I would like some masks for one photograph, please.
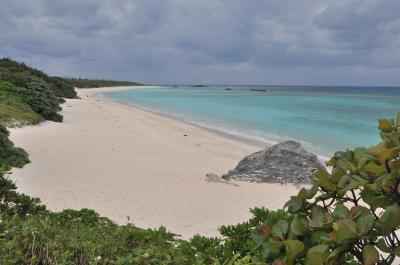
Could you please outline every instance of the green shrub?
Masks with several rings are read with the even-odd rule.
[[[73,86],[65,82],[64,82],[58,78],[54,77],[48,77],[48,78],[44,80],[49,84],[55,95],[62,98],[76,98],[77,96],[77,94]]]
[[[17,167],[21,168],[22,167],[29,162],[28,154],[22,149],[14,146],[13,142],[9,140],[9,134],[8,130],[4,126],[0,124],[0,173],[9,171],[13,167]]]
[[[328,163],[332,168],[332,173],[322,170],[315,174],[315,181],[311,187],[302,189],[286,203],[285,210],[270,211],[264,208],[256,208],[252,210],[253,217],[249,221],[232,226],[224,226],[219,229],[223,238],[209,238],[198,235],[187,241],[177,239],[175,235],[169,232],[163,227],[154,230],[138,228],[132,225],[118,225],[91,210],[85,209],[79,211],[67,210],[58,213],[48,212],[39,200],[16,192],[14,184],[0,173],[0,264],[183,264],[244,265],[248,264],[297,265],[303,264],[312,265],[355,265],[392,264],[396,256],[400,256],[400,242],[397,234],[400,224],[400,114],[396,120],[380,119],[379,126],[382,142],[374,147],[337,152]],[[9,132],[2,130],[0,138],[11,151],[14,147],[7,138]],[[6,157],[8,167],[18,164]]]
[[[144,264],[192,264],[176,246],[177,242],[173,238],[173,234],[169,233],[163,228],[152,230],[141,229],[130,225],[116,225],[106,218],[102,218],[92,211],[85,209],[78,211],[69,210],[58,213],[45,212],[27,216],[23,218],[17,215],[11,216],[3,216],[3,221],[0,230],[0,263],[5,264]]]
[[[63,118],[61,114],[57,113],[63,109],[59,105],[65,101],[61,97],[56,96],[47,83],[40,79],[33,76],[27,85],[27,88],[17,87],[9,82],[0,81],[0,123],[11,126],[16,125],[36,124],[43,120],[42,118],[58,122],[61,122]]]
[[[42,117],[32,110],[32,108],[26,103],[27,99],[20,94],[23,88],[19,88],[8,82],[4,82],[0,81],[0,123],[11,127],[15,126],[19,126],[36,124],[43,120]]]
[[[0,61],[0,80],[8,81],[14,84],[19,87],[27,87],[27,84],[32,81],[32,78],[39,78],[45,81],[48,85],[50,90],[57,96],[63,98],[76,98],[76,93],[73,86],[68,84],[57,78],[50,77],[43,72],[36,69],[30,67],[23,63],[17,62],[7,58],[2,58]]]
[[[125,81],[103,80],[97,79],[92,79],[72,78],[67,78],[53,77],[56,79],[60,80],[60,82],[66,83],[75,87],[82,88],[95,88],[100,87],[121,86],[134,86],[143,85],[137,82]]]
[[[50,89],[46,82],[40,79],[36,78],[32,78],[32,80],[28,84],[28,89],[22,90],[21,94],[26,97],[27,101],[31,108],[45,119],[57,122],[61,122],[63,118],[61,114],[57,113],[63,109],[59,105],[63,100],[56,96]]]
[[[45,211],[45,206],[41,205],[39,198],[32,198],[24,194],[21,194],[16,191],[16,187],[14,183],[10,180],[4,177],[4,173],[0,172],[0,221],[7,216],[17,216],[23,218],[27,217],[28,215],[37,214]],[[1,227],[1,221],[0,224]]]

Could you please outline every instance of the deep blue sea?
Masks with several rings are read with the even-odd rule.
[[[376,144],[379,140],[377,126],[378,118],[383,117],[394,118],[400,108],[400,88],[376,87],[318,87],[296,86],[220,86],[198,87],[180,86],[178,87],[157,87],[110,92],[105,94],[108,98],[142,107],[211,129],[256,141],[277,142],[287,139],[294,139],[300,141],[309,150],[326,157],[331,156],[336,151],[359,146],[368,146]],[[252,89],[266,89],[267,92],[249,91]]]

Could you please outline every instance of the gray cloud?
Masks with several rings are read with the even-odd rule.
[[[112,1],[102,0],[18,0],[1,0],[0,17],[0,55],[23,60],[52,74],[74,76],[127,79],[151,83],[199,83],[298,84],[341,84],[400,85],[400,54],[400,2],[396,0],[290,0],[286,1],[258,0],[247,1],[231,0],[119,0]]]

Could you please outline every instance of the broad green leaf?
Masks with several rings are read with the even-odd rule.
[[[358,206],[353,206],[350,210],[349,214],[349,218],[354,219],[355,219],[359,216],[361,215],[363,207],[356,205]]]
[[[350,212],[348,208],[341,203],[337,203],[334,212],[333,210],[333,215],[335,218],[339,218],[341,219],[346,218],[348,217]]]
[[[364,202],[368,204],[371,204],[374,198],[378,196],[378,193],[372,191],[364,190],[360,193],[360,194]]]
[[[274,259],[280,256],[283,251],[282,252],[282,247],[284,246],[282,242],[268,242],[263,244],[262,245],[261,250],[261,254],[265,259],[269,260]]]
[[[396,123],[396,127],[400,127],[400,112],[397,113]]]
[[[369,181],[369,177],[366,177],[360,174],[361,175],[353,174],[351,176],[351,180],[352,180],[350,184],[351,185],[355,187],[354,188],[361,186],[357,183],[365,184],[367,184]],[[359,185],[357,186],[356,184],[357,184]],[[360,172],[362,172],[361,170]],[[355,184],[356,186],[354,186]]]
[[[300,201],[304,201],[307,200],[308,196],[307,190],[304,188],[302,188],[299,192],[297,196],[297,197]]]
[[[393,205],[394,201],[389,198],[389,197],[383,195],[381,196],[380,196],[373,198],[370,204],[373,209],[382,208],[386,208],[388,206]]]
[[[329,255],[326,261],[326,264],[328,265],[339,264],[343,264],[344,262],[344,254],[346,250],[346,248],[342,247],[336,247]]]
[[[332,241],[332,240],[329,234],[325,231],[313,231],[311,234],[311,238],[313,242],[318,243],[326,243],[328,241]]]
[[[338,187],[341,188],[345,187],[346,183],[348,183],[348,182],[350,178],[348,175],[343,175],[345,176],[342,176],[339,180],[337,184]]]
[[[307,193],[307,199],[312,199],[316,194],[318,190],[318,186],[315,182],[310,189],[306,189]]]
[[[372,183],[364,184],[363,186],[366,191],[370,191],[374,192],[378,191],[379,188],[377,183],[375,182],[376,183]]]
[[[284,243],[286,250],[286,261],[287,265],[292,265],[295,259],[304,249],[304,245],[301,241],[297,240],[285,240]]]
[[[327,245],[323,244],[319,245],[318,245],[311,248],[309,250],[307,253],[306,260],[306,264],[309,265],[323,265],[328,257],[329,255],[329,248]]]
[[[357,167],[352,163],[343,158],[337,161],[337,166],[341,167],[343,170],[347,172],[347,171],[354,172],[357,170]]]
[[[357,219],[357,223],[358,233],[361,235],[365,235],[373,228],[375,223],[376,223],[375,217],[370,213],[364,215],[362,215]]]
[[[363,169],[366,173],[367,171],[368,176],[374,178],[383,174],[387,172],[386,168],[387,167],[383,164],[378,165],[378,164],[372,161],[363,167]]]
[[[380,219],[382,228],[383,231],[388,232],[392,231],[400,226],[400,207],[398,204],[394,204],[394,205],[387,207],[385,212],[382,215]]]
[[[332,171],[331,177],[331,181],[334,183],[339,183],[339,181],[340,181],[342,177],[346,175],[346,173],[342,168],[338,167],[334,167]]]
[[[398,177],[396,171],[394,171],[392,172],[386,176],[384,180],[383,181],[383,186],[389,187],[391,188],[395,186],[398,180]]]
[[[319,170],[313,175],[318,183],[321,187],[323,189],[328,191],[332,191],[336,190],[336,185],[332,183],[331,182],[329,173],[325,170],[321,170],[323,169]]]
[[[318,228],[323,226],[323,224],[326,220],[325,212],[326,213],[327,211],[322,207],[317,205],[313,207],[311,211],[311,218],[309,222],[309,227],[314,228]]]
[[[274,236],[278,236],[282,238],[284,238],[288,231],[289,227],[289,223],[285,220],[279,220],[279,221],[275,223],[272,227],[271,235],[272,234]]]
[[[301,201],[296,197],[298,196],[291,196],[291,199],[285,203],[284,208],[288,208],[288,211],[291,213],[296,213],[301,209],[303,205],[303,201]]]
[[[349,219],[343,219],[345,220],[341,220],[338,224],[337,227],[334,226],[335,229],[337,229],[337,242],[340,244],[345,243],[358,237],[357,232],[357,225],[353,220]]]
[[[379,259],[379,254],[376,248],[372,245],[367,245],[363,247],[362,251],[363,261],[363,265],[373,265],[377,263]]]
[[[305,217],[295,216],[292,222],[291,221],[290,229],[293,234],[297,236],[302,236],[306,234],[308,230],[307,227],[307,220]]]

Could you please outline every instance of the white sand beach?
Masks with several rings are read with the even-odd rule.
[[[20,169],[14,169],[11,178],[16,181],[19,191],[38,197],[52,210],[91,208],[119,223],[131,222],[140,227],[149,228],[165,226],[171,231],[187,238],[197,233],[210,236],[218,236],[217,228],[222,225],[235,224],[246,220],[250,217],[249,208],[264,206],[271,209],[278,209],[298,190],[295,185],[264,184],[238,182],[239,186],[205,181],[206,173],[222,174],[233,168],[244,156],[262,148],[230,139],[182,122],[99,97],[95,94],[122,87],[93,89],[77,90],[81,99],[69,99],[63,106],[64,123],[45,122],[37,126],[12,129],[11,137],[17,146],[22,147],[30,154],[31,163]]]

